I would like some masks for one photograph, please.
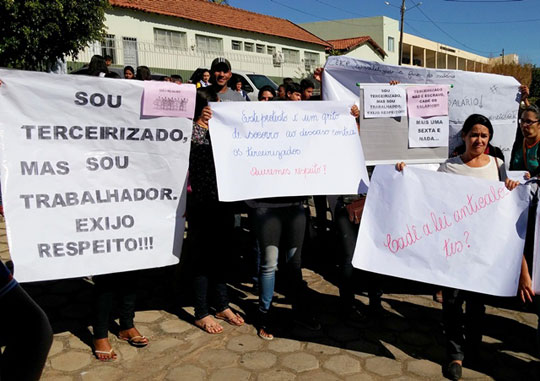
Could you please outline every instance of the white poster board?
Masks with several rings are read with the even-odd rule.
[[[365,118],[398,117],[407,115],[407,99],[405,90],[402,86],[380,85],[372,85],[363,87],[364,95],[363,101],[364,117]]]
[[[485,115],[494,126],[494,138],[490,143],[502,149],[508,162],[517,126],[517,120],[520,96],[518,82],[514,77],[456,70],[434,69],[391,65],[361,60],[343,56],[331,56],[326,62],[323,77],[323,99],[350,102],[358,101],[358,90],[357,83],[367,84],[372,83],[388,83],[393,80],[405,84],[448,84],[451,88],[449,94],[449,153],[462,142],[458,134],[466,118],[473,113]],[[379,145],[383,146],[388,135],[383,133],[366,135],[362,131],[362,141],[367,163],[373,164],[369,147]],[[401,160],[408,160],[407,151],[400,152]],[[404,146],[407,145],[408,136],[404,135]],[[411,154],[417,149],[411,149]],[[392,128],[391,123],[387,128]]]
[[[6,70],[0,70],[0,115],[1,180],[8,240],[17,279],[22,282],[58,279],[164,266],[178,263],[183,238],[185,199],[184,194],[191,136],[191,121],[183,118],[158,117],[140,118],[143,82],[83,76],[62,75]]]
[[[529,198],[527,186],[520,186],[511,192],[505,188],[504,183],[407,167],[400,173],[392,166],[377,166],[372,177],[353,259],[354,267],[373,272],[444,286],[500,296],[516,296],[523,250]]]
[[[367,191],[368,177],[356,123],[350,112],[350,106],[342,102],[329,102],[317,101],[303,102],[243,102],[211,103],[213,115],[209,125],[216,171],[219,199],[224,202],[269,197],[311,195],[354,194]]]
[[[448,147],[449,125],[448,116],[434,116],[425,118],[423,117],[412,117],[408,116],[409,134],[409,147],[413,148],[422,147]]]
[[[535,216],[536,220],[535,223],[534,240],[533,259],[532,266],[532,270],[529,268],[532,274],[532,288],[536,295],[540,294],[540,265],[538,262],[540,259],[540,252],[539,254],[540,246],[540,220],[539,222],[540,214],[540,203],[538,203],[536,212]]]

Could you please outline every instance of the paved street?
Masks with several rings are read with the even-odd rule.
[[[150,338],[150,346],[138,350],[110,335],[111,342],[118,356],[118,361],[106,363],[98,362],[91,353],[90,308],[92,284],[89,280],[77,279],[23,285],[48,314],[55,333],[54,341],[43,376],[45,381],[98,380],[232,380],[236,381],[341,380],[443,380],[440,364],[444,361],[444,354],[440,304],[433,302],[429,290],[412,282],[390,281],[383,297],[384,315],[361,324],[345,324],[337,316],[337,290],[331,266],[324,266],[326,271],[305,269],[304,276],[313,291],[309,297],[323,326],[321,332],[312,332],[293,325],[290,320],[290,307],[278,292],[276,299],[276,315],[281,328],[273,342],[259,339],[250,321],[257,303],[249,284],[238,278],[230,290],[234,306],[246,315],[247,324],[237,329],[224,323],[224,333],[217,335],[208,335],[193,325],[187,285],[181,280],[186,278],[178,267],[158,269],[141,272],[141,284],[135,323],[141,332]],[[518,303],[493,300],[487,310],[480,365],[474,369],[464,368],[464,380],[540,380],[534,355],[536,315],[520,312]],[[9,260],[4,224],[1,224],[0,254],[3,261]],[[367,297],[360,295],[358,301],[367,305]]]

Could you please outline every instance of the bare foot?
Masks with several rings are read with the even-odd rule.
[[[145,336],[141,335],[139,331],[134,327],[133,327],[126,330],[123,330],[119,331],[118,338],[122,340],[127,341],[133,346],[138,347],[143,347],[147,345],[148,345],[149,341],[148,340]]]
[[[223,320],[232,325],[237,326],[242,326],[244,323],[244,319],[237,313],[235,313],[229,308],[226,309],[220,312],[215,315],[217,319]]]
[[[210,334],[218,334],[222,332],[224,328],[209,315],[208,315],[200,319],[195,321],[195,325],[200,328],[206,332]]]
[[[117,359],[117,355],[113,350],[107,337],[101,339],[94,339],[93,341],[94,349],[94,353],[97,359],[104,362],[111,361]]]

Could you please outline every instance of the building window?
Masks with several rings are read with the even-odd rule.
[[[256,44],[256,51],[257,53],[261,53],[264,54],[265,52],[265,45],[260,44]]]
[[[273,55],[276,51],[276,47],[272,46],[267,46],[267,54]]]
[[[232,46],[231,44],[232,50],[242,50],[242,42],[240,41],[232,40]]]
[[[200,35],[196,35],[196,46],[199,51],[208,52],[223,53],[222,39],[208,36]]]
[[[116,57],[115,37],[116,36],[111,34],[107,34],[102,44],[102,55],[103,57],[107,56],[107,55],[112,57],[112,62],[115,63],[117,62]]]
[[[297,50],[283,48],[282,51],[285,63],[299,63],[300,61],[300,52]]]
[[[154,41],[156,46],[163,48],[172,49],[187,50],[187,38],[185,32],[180,32],[155,28],[154,29]]]
[[[304,59],[306,67],[307,68],[308,66],[314,68],[318,67],[319,65],[319,54],[317,53],[309,52],[305,52],[304,55]]]
[[[390,52],[394,52],[395,50],[394,37],[388,37],[388,51]]]
[[[253,52],[254,50],[254,44],[250,42],[245,42],[244,45],[244,50],[248,52]]]

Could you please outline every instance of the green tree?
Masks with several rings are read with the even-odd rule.
[[[532,70],[532,79],[530,87],[530,95],[531,97],[540,98],[540,68],[535,66]]]
[[[0,66],[31,70],[45,70],[60,58],[69,55],[75,56],[91,42],[102,39],[104,32],[104,11],[109,5],[108,0],[0,0]]]
[[[228,0],[210,0],[211,2],[219,4],[228,5],[229,5],[228,2]]]

